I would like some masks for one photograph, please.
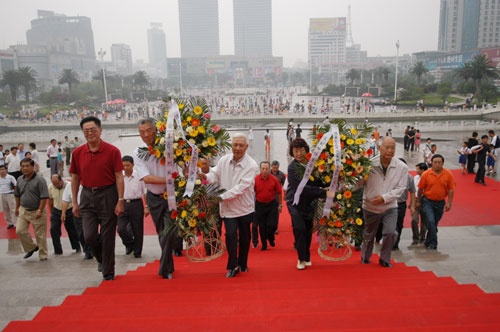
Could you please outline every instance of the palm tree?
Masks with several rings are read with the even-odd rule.
[[[426,66],[423,61],[420,61],[416,62],[410,71],[413,74],[417,76],[417,83],[419,87],[420,85],[422,76],[423,76],[428,73],[428,70]]]
[[[144,71],[137,71],[133,76],[133,84],[132,82],[133,87],[137,87],[141,90],[143,90],[150,86],[150,81],[148,76],[146,72]]]
[[[486,81],[493,79],[498,79],[500,76],[496,69],[491,63],[487,57],[487,55],[479,55],[475,56],[471,63],[470,72],[470,77],[475,81],[476,85],[476,97],[479,98],[481,91],[481,82]]]
[[[72,86],[73,84],[77,84],[81,81],[79,81],[77,73],[75,72],[71,69],[64,69],[60,76],[59,77],[59,84],[68,84],[69,95],[72,91]]]
[[[11,97],[11,101],[15,104],[17,100],[17,94],[18,90],[21,85],[21,77],[20,73],[16,70],[8,70],[3,73],[3,78],[0,82],[0,86],[4,87],[5,86],[9,86],[10,95]]]
[[[37,81],[36,79],[37,73],[35,70],[28,66],[24,67],[20,67],[18,70],[20,77],[20,81],[21,79],[20,85],[24,87],[25,92],[26,102],[29,102],[29,96],[30,90],[35,89],[37,86]]]
[[[390,69],[386,67],[378,67],[375,69],[376,75],[376,76],[381,77],[384,81],[384,83],[387,83],[389,77],[390,71]]]
[[[472,76],[472,66],[470,61],[465,63],[464,64],[462,67],[455,70],[454,79],[463,79],[464,81],[468,81]]]
[[[99,69],[99,71],[91,78],[96,81],[100,81],[102,86],[104,87],[104,80],[103,69]]]
[[[353,68],[349,70],[346,75],[346,79],[350,80],[352,86],[354,83],[354,81],[358,80],[361,78],[361,74],[359,70]]]

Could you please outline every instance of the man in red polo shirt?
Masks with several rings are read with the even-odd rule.
[[[267,241],[273,248],[275,245],[275,239],[274,235],[275,227],[275,223],[278,213],[281,213],[282,207],[282,191],[281,186],[277,178],[270,174],[270,164],[267,160],[260,163],[260,174],[256,176],[254,188],[256,193],[255,214],[255,219],[259,226],[259,231],[262,245],[261,250],[267,250]],[[278,200],[276,200],[276,195],[278,195]]]
[[[73,214],[77,217],[81,215],[85,240],[91,249],[98,263],[98,271],[103,273],[103,280],[114,280],[115,255],[114,251],[117,223],[117,217],[123,213],[124,209],[123,197],[124,193],[123,165],[121,159],[121,153],[116,147],[101,140],[102,129],[101,122],[98,118],[91,116],[83,119],[79,124],[88,143],[75,149],[72,155],[70,171],[72,179]],[[77,200],[80,183],[83,187],[79,206]]]

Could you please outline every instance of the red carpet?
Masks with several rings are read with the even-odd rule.
[[[185,257],[175,259],[176,269],[173,280],[163,280],[157,275],[158,261],[116,277],[115,281],[101,283],[99,287],[86,289],[81,296],[68,296],[60,306],[43,308],[32,321],[13,321],[6,327],[6,331],[134,331],[369,331],[500,331],[500,294],[487,294],[475,285],[460,285],[451,277],[437,277],[431,272],[421,272],[415,267],[408,267],[402,263],[394,263],[394,268],[386,269],[377,265],[378,257],[374,256],[370,265],[361,265],[359,252],[355,252],[349,260],[342,262],[327,262],[317,255],[317,244],[312,245],[312,266],[301,272],[296,269],[297,256],[292,247],[293,239],[288,212],[283,211],[276,247],[264,252],[252,248],[249,257],[249,272],[241,273],[232,279],[225,279],[225,267],[227,255],[209,263],[190,263]]]

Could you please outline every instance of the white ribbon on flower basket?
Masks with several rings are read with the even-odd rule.
[[[173,148],[174,136],[174,122],[176,122],[178,130],[186,142],[192,149],[188,172],[188,179],[184,195],[189,197],[192,195],[197,175],[198,149],[195,144],[191,144],[185,136],[182,126],[182,122],[179,109],[177,103],[172,99],[167,121],[165,132],[165,152],[166,178],[167,198],[169,210],[175,210],[177,209],[175,197],[175,183],[172,175],[176,170],[176,166],[174,162],[174,152]]]
[[[305,172],[301,181],[294,196],[293,206],[299,203],[301,193],[307,183],[312,172],[316,161],[320,155],[324,147],[336,131],[338,139],[339,135],[338,125],[334,124],[331,124],[330,129],[327,133],[325,133],[321,139],[317,144],[311,154],[311,157],[306,167]],[[336,145],[335,148],[335,154],[339,151],[340,153],[340,142],[339,145],[338,151]],[[335,171],[339,170],[340,166],[335,165]],[[335,179],[335,183],[338,181]],[[338,179],[338,172],[337,177]]]
[[[328,192],[323,211],[323,216],[326,217],[330,215],[330,212],[337,189],[343,188],[341,183],[339,188],[338,187],[338,180],[341,167],[342,155],[340,140],[340,135],[338,127],[336,124],[332,124],[331,131],[333,127],[332,140],[333,138],[334,156],[334,164],[335,166]]]

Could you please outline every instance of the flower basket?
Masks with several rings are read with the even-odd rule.
[[[219,230],[218,231],[216,220],[213,220],[213,225],[208,233],[202,232],[199,236],[191,238],[187,240],[186,257],[192,262],[207,262],[220,257],[225,251],[225,246],[222,240]]]
[[[352,256],[352,251],[350,243],[351,239],[349,235],[343,234],[333,234],[326,232],[320,232],[320,241],[318,251],[319,256],[325,260],[334,261],[342,261],[347,259]]]

